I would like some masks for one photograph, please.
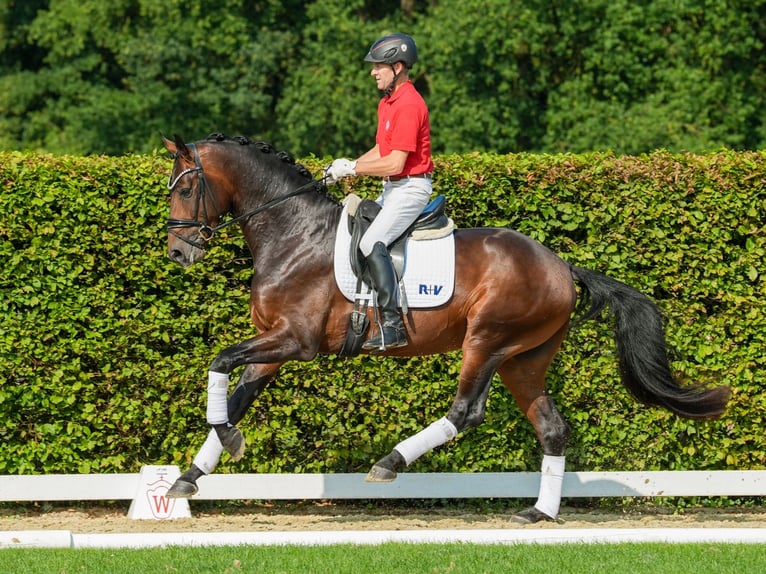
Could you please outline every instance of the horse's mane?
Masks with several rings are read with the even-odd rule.
[[[296,172],[308,182],[314,182],[316,191],[337,205],[340,205],[339,200],[329,193],[326,185],[323,180],[316,180],[309,170],[302,164],[296,162],[295,158],[289,152],[276,150],[272,144],[264,141],[256,141],[252,140],[246,136],[230,136],[220,132],[215,132],[210,134],[206,137],[206,141],[211,142],[232,142],[237,143],[242,146],[250,146],[262,153],[268,155],[273,155],[284,163],[293,167]]]
[[[297,163],[295,159],[289,152],[283,151],[277,151],[270,143],[262,141],[254,141],[245,136],[229,136],[223,133],[217,132],[207,136],[206,141],[223,142],[228,141],[237,143],[243,146],[252,146],[256,149],[265,154],[273,154],[285,163],[292,166],[302,176],[309,181],[315,179],[309,171],[303,164]]]

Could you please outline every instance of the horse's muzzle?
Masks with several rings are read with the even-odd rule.
[[[184,245],[177,246],[169,246],[167,254],[169,259],[185,268],[200,260],[204,257],[204,251],[195,247]]]
[[[192,262],[189,257],[185,254],[179,249],[168,249],[168,255],[169,259],[180,265],[185,268],[191,265]]]

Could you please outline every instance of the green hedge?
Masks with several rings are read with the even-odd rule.
[[[207,367],[218,350],[252,335],[247,308],[250,262],[237,228],[216,239],[205,260],[185,271],[165,258],[166,180],[171,162],[163,155],[112,158],[0,153],[0,288],[0,473],[133,472],[148,463],[188,465],[205,436],[204,408]],[[764,311],[766,154],[724,152],[706,155],[672,155],[661,151],[644,156],[584,155],[471,155],[437,157],[436,191],[447,195],[450,213],[459,226],[510,226],[541,240],[570,262],[597,269],[634,286],[656,300],[668,317],[668,340],[677,353],[674,366],[685,380],[729,384],[734,392],[728,411],[718,422],[692,422],[635,403],[619,383],[609,324],[591,322],[571,333],[550,371],[549,388],[573,430],[567,468],[577,470],[706,469],[753,469],[766,467],[764,375],[766,328]],[[407,359],[321,357],[312,363],[287,364],[241,424],[250,446],[242,462],[221,465],[222,472],[362,472],[400,440],[445,414],[455,391],[461,355],[454,353],[439,357]],[[532,429],[501,384],[490,392],[486,423],[415,463],[413,471],[506,471],[538,469],[540,452]],[[347,184],[360,194],[373,195],[379,183],[363,178]],[[313,158],[305,162],[317,174],[322,163]]]

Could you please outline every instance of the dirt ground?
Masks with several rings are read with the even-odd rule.
[[[646,509],[620,512],[563,508],[557,522],[522,526],[512,523],[511,516],[516,509],[475,510],[438,508],[374,507],[362,504],[308,502],[285,505],[253,505],[221,508],[207,507],[200,509],[191,504],[192,519],[138,520],[127,518],[127,507],[114,506],[72,507],[18,507],[0,506],[0,531],[35,530],[68,530],[74,533],[173,532],[234,532],[334,530],[408,530],[433,529],[594,528],[766,528],[766,509],[686,509],[680,512],[663,509]]]

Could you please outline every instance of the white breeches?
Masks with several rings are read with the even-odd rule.
[[[375,201],[383,207],[361,239],[359,247],[365,257],[369,256],[375,244],[382,241],[387,247],[403,233],[415,220],[421,213],[430,200],[432,189],[431,178],[418,178],[404,179],[394,182],[384,182],[382,194]]]

